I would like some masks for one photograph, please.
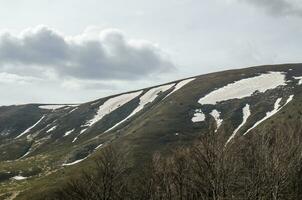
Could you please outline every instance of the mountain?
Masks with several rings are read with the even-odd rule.
[[[72,104],[33,104],[4,106],[0,107],[0,198],[31,199],[50,188],[57,187],[63,179],[90,165],[92,158],[100,152],[107,145],[113,143],[128,154],[128,160],[136,167],[143,165],[144,161],[157,151],[165,152],[178,146],[190,145],[193,141],[204,133],[211,131],[226,135],[229,142],[236,137],[244,137],[256,131],[265,131],[271,129],[284,129],[285,124],[296,126],[301,125],[302,105],[302,64],[285,64],[281,65],[260,66],[219,72],[193,77],[139,90],[102,98],[94,101],[76,105]]]

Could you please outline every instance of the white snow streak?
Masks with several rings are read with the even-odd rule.
[[[142,91],[138,91],[138,92],[129,93],[120,95],[109,99],[106,101],[100,106],[99,107],[97,112],[94,117],[87,122],[83,125],[80,126],[83,127],[89,127],[93,125],[103,118],[105,116],[109,114],[120,107],[137,97],[142,93]],[[81,131],[73,140],[72,143],[76,141],[78,137],[88,129],[89,128],[86,128],[82,130]]]
[[[251,114],[250,108],[249,104],[246,104],[244,108],[242,110],[243,116],[243,120],[241,124],[234,130],[232,135],[230,137],[226,143],[227,144],[234,138],[236,134],[240,129],[247,121],[248,118]]]
[[[280,103],[282,98],[278,98],[274,105],[274,109],[271,111],[267,112],[265,117],[254,124],[251,128],[247,130],[244,134],[245,135],[260,124],[264,121],[268,119],[274,115],[278,112],[289,103],[293,99],[294,95],[293,95],[289,96],[289,97],[286,102],[283,106],[280,106]]]
[[[197,109],[196,108],[195,113],[192,119],[191,118],[192,122],[196,123],[194,122],[201,122],[205,120],[205,116],[203,112],[202,113],[201,109]]]
[[[103,144],[98,145],[95,149],[96,150],[99,148],[103,146]]]
[[[294,79],[298,79],[299,80],[298,85],[302,85],[302,76],[298,76],[300,77],[293,77]]]
[[[261,92],[265,92],[266,90],[275,88],[278,86],[282,85],[286,85],[285,80],[285,75],[281,72],[270,72],[266,74],[262,74],[258,76],[244,79],[229,84],[223,87],[213,91],[202,98],[198,101],[201,104],[215,104],[222,101],[239,98],[238,99],[250,96],[255,92],[257,91]]]
[[[69,166],[77,164],[83,161],[89,157],[91,155],[86,156],[86,157],[75,161],[70,163],[62,164],[62,166]]]
[[[113,111],[127,103],[132,100],[138,96],[143,92],[141,91],[137,91],[139,92],[136,92],[125,94],[115,97],[109,99],[102,105],[99,108],[96,115],[90,120],[86,123],[87,126],[91,126],[103,118],[105,115],[109,114]]]
[[[99,101],[98,101],[91,103],[91,106],[93,106],[99,103]]]
[[[70,130],[66,132],[65,133],[63,137],[65,137],[71,134],[75,129],[71,129],[73,130]]]
[[[293,100],[294,95],[290,95],[286,102],[282,107],[281,109],[285,106],[290,102]]]
[[[216,127],[215,132],[217,132],[223,121],[224,120],[220,118],[220,115],[221,113],[215,109],[209,114],[215,119],[216,123]]]
[[[28,178],[29,177],[24,177],[19,175],[17,176],[12,177],[12,179],[17,180],[23,180]]]
[[[53,126],[53,127],[46,131],[46,133],[48,133],[54,131],[57,127],[58,126]]]
[[[67,113],[69,114],[73,112],[79,108],[77,107],[74,108],[70,111]]]
[[[140,97],[140,101],[138,107],[137,107],[124,119],[116,124],[112,127],[105,131],[106,132],[107,132],[113,129],[119,125],[124,122],[131,117],[143,109],[147,104],[152,102],[158,97],[159,93],[164,92],[170,89],[174,84],[173,82],[173,84],[165,85],[154,88],[153,88],[148,91],[143,95]]]
[[[79,105],[42,105],[38,107],[41,109],[56,110],[57,109],[65,107],[74,107]]]
[[[87,156],[83,158],[70,163],[67,163],[61,165],[63,166],[69,166],[77,164],[83,161],[89,157],[92,153]],[[97,150],[99,148],[103,146],[103,144],[98,145],[96,148],[95,148],[93,152]]]
[[[32,129],[42,121],[45,117],[45,115],[43,115],[36,123],[27,129],[15,138],[15,139],[19,138],[30,131]]]
[[[20,159],[24,158],[31,153],[31,149],[29,149],[24,155],[19,158]]]
[[[84,128],[86,129],[81,130],[79,134],[73,139],[72,143],[73,143],[77,140],[79,136],[85,132],[88,128]]]
[[[183,87],[187,84],[196,79],[197,78],[193,78],[189,79],[183,80],[179,82],[175,85],[175,87],[172,92],[169,93],[164,99],[168,97],[169,96]]]

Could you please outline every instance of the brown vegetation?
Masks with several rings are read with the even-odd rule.
[[[302,199],[302,138],[300,129],[287,128],[287,130],[264,134],[256,133],[232,140],[229,144],[225,145],[226,139],[221,134],[209,133],[203,136],[191,147],[179,148],[166,157],[156,153],[150,162],[139,174],[127,169],[125,157],[112,147],[107,147],[95,162],[96,166],[94,173],[84,172],[81,177],[71,181],[51,199],[101,200],[133,199],[166,200],[192,200],[196,199],[205,200],[291,200]]]

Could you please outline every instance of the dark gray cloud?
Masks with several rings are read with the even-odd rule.
[[[67,37],[54,30],[44,26],[39,26],[33,29],[28,29],[17,35],[8,32],[0,34],[0,70],[5,71],[4,69],[19,73],[23,72],[36,74],[37,71],[46,70],[50,71],[60,77],[68,77],[80,79],[97,80],[109,79],[114,80],[122,79],[126,80],[133,79],[137,79],[158,73],[167,71],[174,69],[174,65],[158,46],[148,41],[136,40],[127,39],[122,32],[112,29],[105,30],[93,35],[85,32],[81,35],[73,37]]]
[[[288,16],[292,15],[293,16],[297,16],[302,17],[302,9],[300,0],[240,0],[240,1],[249,3],[262,8],[270,14],[274,16]]]

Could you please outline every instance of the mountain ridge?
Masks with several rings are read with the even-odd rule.
[[[283,123],[275,125],[275,121],[286,120],[290,114],[294,124],[301,122],[300,114],[302,106],[298,103],[302,98],[302,89],[299,83],[302,72],[302,64],[284,64],[280,65],[259,66],[247,68],[230,70],[186,78],[138,90],[117,94],[80,104],[30,104],[0,107],[0,149],[3,153],[0,156],[0,185],[0,195],[22,190],[20,198],[27,199],[31,194],[27,191],[34,191],[34,186],[42,182],[47,187],[46,179],[53,176],[51,183],[56,183],[64,173],[69,174],[79,166],[85,167],[90,160],[107,145],[113,143],[117,145],[126,152],[130,152],[129,159],[133,166],[139,166],[156,151],[164,152],[177,146],[189,145],[202,134],[211,130],[229,137],[240,137],[250,128],[262,120],[260,124],[250,130],[248,135],[255,131],[265,131],[265,127],[274,126],[279,127]],[[272,82],[272,87],[261,92],[257,90],[245,97],[227,99],[223,95],[231,92],[216,92],[228,85],[233,90],[232,86],[243,83],[250,79],[247,85],[242,84],[242,88],[258,86],[253,81],[265,81],[265,79],[254,79],[268,73],[272,74],[267,82]],[[212,104],[202,104],[198,102],[210,94],[221,100]],[[197,121],[191,121],[196,114],[198,116]],[[50,106],[66,105],[55,109]],[[277,77],[279,81],[275,83],[272,77]],[[20,180],[15,180],[14,177],[25,177]],[[183,86],[177,89],[177,83]],[[266,119],[269,112],[274,112]],[[248,106],[250,114],[246,115]],[[280,81],[284,76],[284,82]],[[244,114],[246,118],[244,123]]]

